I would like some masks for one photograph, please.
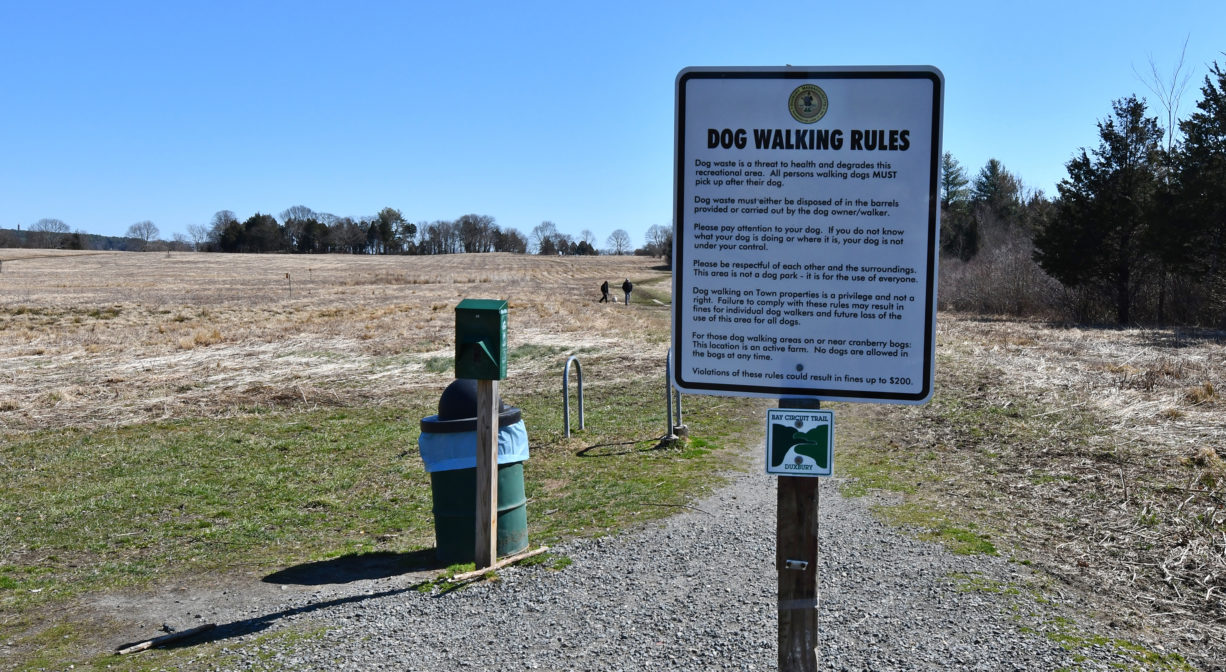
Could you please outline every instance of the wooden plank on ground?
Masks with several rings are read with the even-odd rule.
[[[117,654],[124,655],[141,651],[160,646],[198,634],[212,629],[217,626],[213,622],[190,629],[172,633],[129,645],[121,648],[117,650]]]
[[[490,572],[539,554],[549,550],[549,546],[543,546],[534,550],[526,551],[501,559],[489,567],[455,575],[447,580],[457,583],[480,577]]]

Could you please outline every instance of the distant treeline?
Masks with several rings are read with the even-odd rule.
[[[418,224],[406,220],[398,210],[386,207],[373,217],[357,219],[314,212],[305,206],[295,206],[281,213],[280,219],[268,214],[258,213],[241,222],[229,211],[220,211],[213,216],[212,225],[205,230],[196,232],[197,246],[201,251],[260,253],[276,252],[309,254],[328,253],[364,254],[444,254],[466,252],[526,252],[528,243],[525,237],[514,229],[501,230],[490,216],[466,215],[457,220]]]
[[[945,309],[1101,323],[1202,325],[1226,329],[1226,72],[1215,62],[1203,82],[1194,112],[1180,120],[1176,81],[1151,83],[1164,109],[1165,123],[1150,115],[1145,101],[1134,96],[1113,101],[1110,115],[1098,122],[1098,147],[1080,149],[1066,165],[1068,176],[1058,184],[1055,198],[1024,188],[1021,180],[993,157],[972,179],[950,152],[943,155],[939,188],[941,272],[939,299]],[[526,236],[513,228],[500,228],[491,216],[470,214],[456,220],[414,224],[392,207],[366,218],[336,217],[296,205],[277,217],[259,213],[241,222],[228,209],[216,213],[209,225],[194,225],[172,242],[157,240],[157,229],[150,221],[134,224],[123,239],[73,233],[59,220],[41,220],[28,231],[0,230],[0,245],[97,249],[192,249],[222,252],[393,254],[446,254],[466,252],[505,252],[565,255],[638,253],[671,258],[672,227],[651,226],[643,247],[634,250],[624,229],[612,232],[602,253],[589,230],[576,239],[544,221]]]
[[[97,235],[80,232],[69,232],[49,231],[38,229],[29,230],[15,229],[0,229],[0,248],[28,248],[119,251],[138,251],[146,248],[145,241],[135,238]],[[162,243],[162,249],[166,249],[174,243]],[[184,246],[180,249],[190,249],[190,246]]]
[[[42,219],[26,231],[0,230],[0,247],[26,247],[144,251],[153,250],[191,250],[234,253],[355,254],[405,254],[426,255],[493,252],[528,253],[547,255],[600,255],[593,232],[584,230],[578,239],[558,231],[555,224],[545,221],[533,228],[528,236],[513,228],[501,228],[492,216],[469,214],[452,221],[412,223],[394,208],[384,208],[375,216],[356,219],[315,212],[305,206],[294,206],[282,212],[279,218],[259,212],[241,222],[229,209],[215,213],[209,225],[189,225],[188,236],[177,234],[172,241],[160,240],[158,228],[149,221],[132,224],[126,237],[105,237],[70,231],[69,227],[58,220]],[[636,250],[631,246],[629,234],[621,228],[609,235],[604,253],[671,256],[672,230],[653,225],[648,231],[646,245]]]
[[[579,239],[558,231],[552,222],[542,222],[526,236],[515,228],[499,226],[491,215],[467,214],[455,220],[413,223],[394,208],[385,208],[373,217],[356,219],[315,212],[305,206],[294,206],[281,213],[280,219],[259,212],[241,223],[230,211],[220,211],[213,216],[211,226],[193,230],[196,248],[204,251],[249,252],[384,254],[407,254],[428,255],[489,252],[532,253],[547,255],[596,255],[602,252],[596,248],[594,233],[584,230]],[[648,231],[648,244],[636,252],[660,256],[671,252],[671,231],[655,226]],[[619,228],[608,237],[605,254],[627,254],[632,252],[629,235]]]
[[[944,155],[939,195],[942,201],[940,298],[943,307],[961,310],[1095,322],[1202,325],[1226,328],[1226,73],[1215,63],[1205,78],[1195,112],[1181,121],[1172,112],[1178,101],[1164,98],[1166,128],[1148,114],[1145,101],[1134,96],[1114,101],[1111,115],[1098,123],[1099,146],[1079,150],[1066,165],[1069,176],[1058,184],[1058,196],[1050,200],[1040,191],[1024,193],[1021,180],[993,158],[971,179],[949,152]]]

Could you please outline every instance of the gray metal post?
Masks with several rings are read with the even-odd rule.
[[[680,428],[685,426],[682,416],[682,394],[680,390],[674,387],[673,391],[675,395],[675,409],[676,427]]]
[[[664,440],[673,441],[679,437],[674,433],[673,416],[673,403],[672,396],[673,392],[670,375],[672,364],[672,349],[669,348],[666,359],[665,381],[666,405],[666,429]]]
[[[681,435],[687,435],[687,429],[682,420],[681,391],[671,385],[672,349],[670,348],[667,355],[665,376],[666,394],[666,420],[667,424],[665,436],[665,440],[676,440]],[[675,417],[676,421],[674,424],[674,403],[675,405]]]

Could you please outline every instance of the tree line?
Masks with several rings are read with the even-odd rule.
[[[1152,86],[1165,110],[1165,123],[1150,114],[1146,101],[1133,95],[1112,102],[1110,113],[1098,122],[1098,146],[1080,149],[1066,165],[1068,176],[1058,184],[1056,197],[1025,189],[1021,179],[993,157],[973,177],[948,151],[942,158],[939,188],[941,269],[940,299],[943,308],[1090,322],[1199,324],[1226,328],[1226,72],[1215,62],[1204,79],[1194,113],[1179,120],[1175,87]],[[121,239],[74,233],[60,220],[41,220],[26,231],[0,231],[0,246],[74,247],[112,249],[192,249],[221,252],[393,254],[439,254],[491,252],[579,255],[602,253],[592,232],[584,229],[576,239],[546,220],[526,234],[498,226],[492,216],[470,214],[453,221],[412,223],[394,208],[384,208],[375,216],[355,219],[316,212],[296,205],[275,216],[258,213],[240,222],[231,210],[217,211],[209,225],[194,225],[170,242],[161,241],[152,222],[135,223]],[[633,249],[627,231],[619,228],[606,239],[603,254],[649,254],[671,259],[673,228],[656,225],[647,231],[644,247]]]
[[[1195,111],[1185,119],[1176,118],[1172,96],[1160,96],[1168,114],[1165,126],[1149,113],[1145,100],[1134,95],[1114,101],[1108,116],[1098,122],[1098,146],[1080,149],[1066,165],[1068,176],[1059,182],[1055,199],[1038,191],[1026,193],[1020,179],[993,158],[972,178],[949,152],[943,156],[939,190],[941,202],[942,303],[946,308],[1064,318],[1084,322],[1201,324],[1226,328],[1226,72],[1215,62],[1203,82]]]
[[[541,222],[527,236],[513,227],[501,228],[492,216],[468,214],[456,220],[412,223],[398,210],[387,206],[374,216],[360,218],[340,217],[298,205],[282,211],[279,218],[259,212],[241,222],[230,209],[216,212],[208,225],[188,225],[188,235],[176,234],[171,241],[160,240],[158,226],[147,220],[130,225],[124,237],[96,236],[79,231],[73,232],[62,220],[42,219],[25,231],[0,230],[0,247],[33,247],[75,249],[140,250],[189,250],[236,253],[361,254],[416,254],[425,255],[492,252],[530,253],[546,255],[644,254],[654,256],[671,256],[672,228],[651,226],[644,247],[633,248],[629,233],[619,228],[607,237],[605,250],[598,249],[596,235],[584,229],[578,238],[562,232],[550,221]]]
[[[491,215],[468,214],[452,221],[443,220],[413,223],[398,210],[388,206],[372,217],[356,219],[315,212],[301,204],[283,211],[279,220],[271,215],[258,213],[241,222],[228,210],[216,212],[208,226],[188,227],[197,249],[203,251],[261,253],[273,252],[311,254],[329,253],[426,255],[497,252],[549,255],[595,255],[603,253],[596,246],[596,236],[589,230],[584,230],[578,239],[560,231],[553,222],[543,221],[527,235],[512,227],[501,228]],[[666,252],[649,236],[648,246],[635,250],[631,245],[629,233],[618,228],[606,240],[605,254],[626,254],[633,253],[660,255]],[[650,234],[662,227],[652,227]]]

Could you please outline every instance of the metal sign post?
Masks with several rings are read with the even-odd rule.
[[[676,84],[672,357],[670,372],[675,387],[687,393],[774,397],[797,415],[817,412],[817,400],[923,404],[933,394],[943,75],[933,67],[790,67],[688,68],[679,73]],[[769,425],[786,444],[768,455],[767,471],[778,476],[779,670],[817,669],[817,480],[787,474],[829,475],[832,461],[830,444],[819,450],[823,428],[832,442],[833,420],[796,418],[802,426]]]

